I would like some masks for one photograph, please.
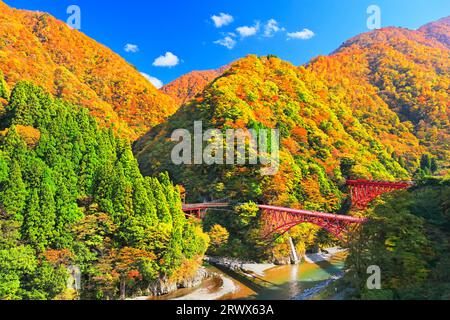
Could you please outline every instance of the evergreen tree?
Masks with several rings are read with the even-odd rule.
[[[160,185],[166,196],[168,208],[170,209],[172,224],[172,232],[171,236],[164,259],[166,270],[169,274],[180,265],[183,259],[183,235],[184,225],[186,220],[181,207],[181,198],[177,188],[174,187],[170,181],[167,172],[159,176]],[[190,244],[195,246],[195,243]]]
[[[116,178],[116,173],[112,164],[111,161],[107,161],[105,164],[98,168],[96,177],[95,179],[93,196],[94,194],[94,201],[98,203],[101,211],[109,213],[113,215],[114,214],[113,197],[113,191]]]
[[[169,205],[163,188],[160,182],[155,178],[149,178],[146,180],[149,188],[153,193],[155,200],[157,210],[157,214],[160,222],[164,223],[171,227],[172,227],[172,217]]]
[[[23,285],[27,283],[27,279],[32,279],[32,276],[37,267],[37,261],[34,250],[27,246],[14,246],[7,249],[0,249],[0,300],[23,299]]]
[[[13,117],[12,123],[15,124],[28,125],[33,126],[37,114],[36,110],[40,104],[32,94],[33,87],[27,82],[20,82],[15,85],[12,91],[9,106],[8,104],[7,110],[12,113]]]
[[[430,172],[430,170],[432,163],[432,158],[430,154],[423,154],[420,161],[420,167],[422,170],[426,172]]]
[[[41,186],[39,191],[40,205],[40,211],[41,235],[45,246],[51,243],[51,240],[54,233],[56,222],[55,186],[51,178],[51,174],[49,170],[47,170],[44,175]]]
[[[8,179],[9,171],[8,160],[4,152],[0,151],[0,185]]]
[[[85,194],[85,195],[93,193],[93,185],[96,172],[95,172],[99,162],[95,150],[89,148],[86,154],[83,155],[80,166],[80,171],[78,175],[78,189],[82,195]]]
[[[41,230],[39,230],[40,221],[40,201],[38,189],[34,189],[30,191],[30,196],[28,200],[27,205],[25,212],[23,227],[23,233],[26,241],[30,244],[37,248],[44,249],[40,246],[42,242],[41,235]]]
[[[19,166],[25,166],[25,157],[27,153],[27,146],[25,142],[18,132],[15,126],[9,127],[9,129],[0,146],[0,149],[3,150],[5,154],[9,156],[10,159],[17,161]]]
[[[25,183],[23,182],[21,169],[16,161],[12,161],[9,178],[2,190],[0,197],[2,203],[5,211],[15,219],[21,220],[23,212],[26,202],[27,192]]]
[[[6,81],[5,81],[3,72],[0,69],[0,98],[7,100],[9,99],[9,90]]]
[[[116,179],[114,187],[114,193],[113,200],[115,216],[117,222],[124,221],[128,217],[133,216],[133,205],[132,186],[125,176],[124,171],[120,163],[116,166]]]
[[[55,195],[56,207],[55,235],[56,236],[55,243],[58,247],[64,248],[70,246],[73,239],[71,233],[66,232],[67,227],[71,227],[83,217],[82,212],[78,207],[72,196],[69,192],[64,184],[59,185]]]
[[[143,177],[136,179],[134,184],[133,201],[134,211],[136,215],[140,219],[144,222],[146,226],[153,226],[157,224],[158,220],[155,203],[153,199],[150,198],[145,187],[145,182]]]
[[[75,261],[83,271],[83,295],[92,298],[116,298],[119,287],[133,293],[161,277],[171,275],[179,277],[179,267],[183,262],[197,264],[196,256],[204,253],[209,242],[199,227],[188,225],[183,213],[178,189],[172,184],[167,174],[156,178],[143,178],[133,156],[129,142],[117,138],[113,130],[100,128],[86,110],[50,97],[42,89],[22,81],[13,89],[6,113],[0,122],[13,124],[6,130],[6,134],[0,141],[0,298],[23,299],[52,299],[65,290],[66,267]],[[37,141],[33,145],[25,143],[28,126],[40,133]],[[118,263],[128,267],[121,269],[117,277]],[[18,264],[11,263],[10,259],[17,259]],[[117,259],[118,252],[122,253],[122,259]]]

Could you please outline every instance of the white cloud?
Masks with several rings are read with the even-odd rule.
[[[224,38],[213,42],[216,44],[224,46],[230,50],[234,48],[237,42],[231,37],[229,36],[227,36]]]
[[[158,67],[173,67],[179,64],[180,61],[178,57],[172,53],[170,52],[166,52],[166,54],[155,59],[153,63],[153,66]]]
[[[243,26],[236,29],[236,30],[240,35],[243,38],[252,36],[256,35],[260,28],[260,23],[258,22],[255,24],[256,25],[251,27],[247,26]]]
[[[264,28],[264,36],[267,37],[273,37],[275,33],[283,31],[286,29],[279,27],[278,22],[274,19],[270,19],[266,24]]]
[[[161,89],[159,88],[163,87],[163,82],[160,80],[145,73],[141,72],[142,77],[143,76],[150,82],[158,89]]]
[[[306,28],[301,31],[290,33],[287,34],[288,38],[291,39],[297,39],[306,40],[310,39],[315,36],[315,34],[314,32]]]
[[[220,28],[224,26],[226,26],[232,23],[234,20],[233,16],[230,15],[225,13],[220,13],[219,15],[215,15],[211,16],[211,18],[213,21],[216,28]]]
[[[124,49],[126,52],[135,53],[139,51],[139,49],[137,45],[133,44],[126,44],[124,47]]]

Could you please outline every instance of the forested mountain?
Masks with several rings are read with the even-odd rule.
[[[352,108],[355,115],[367,126],[371,126],[384,144],[390,145],[397,136],[392,134],[385,125],[362,115],[383,110],[393,110],[398,116],[400,121],[416,136],[424,150],[430,152],[441,161],[441,168],[449,168],[450,150],[450,110],[449,99],[450,77],[450,50],[445,45],[446,41],[444,35],[450,36],[450,20],[446,18],[425,26],[417,31],[398,28],[388,28],[363,34],[349,40],[331,56],[317,58],[308,65],[308,69],[315,73],[332,91],[341,88],[341,99]],[[402,145],[395,146],[397,155],[403,155]]]
[[[121,135],[131,138],[135,138],[163,120],[176,110],[176,104],[170,97],[159,91],[138,72],[135,68],[109,49],[78,31],[70,29],[66,24],[45,13],[11,9],[0,0],[0,68],[3,72],[7,83],[11,86],[22,80],[32,81],[41,86],[59,98],[87,107],[100,122],[114,125]]]
[[[204,222],[213,239],[212,253],[265,259],[289,255],[284,237],[279,237],[274,250],[260,240],[257,202],[331,212],[346,211],[344,181],[349,178],[399,180],[435,174],[444,176],[450,168],[450,129],[449,90],[450,82],[449,17],[415,30],[387,28],[355,36],[330,55],[316,58],[304,66],[295,66],[272,55],[261,57],[250,55],[218,70],[192,72],[157,90],[136,69],[110,50],[47,14],[12,9],[0,1],[0,299],[39,299],[74,298],[67,290],[68,270],[80,269],[82,277],[80,297],[94,299],[116,299],[141,294],[162,293],[162,287],[176,286],[195,274],[208,247],[209,238],[198,221],[187,219],[182,211],[179,184],[186,188],[188,201],[224,200],[238,203],[233,212],[210,213]],[[439,282],[439,271],[449,265],[447,260],[436,257],[449,249],[444,239],[448,232],[448,181],[443,181],[400,194],[398,203],[392,199],[369,212],[377,220],[364,231],[369,239],[366,249],[380,259],[384,257],[392,272],[386,294],[407,297],[417,290],[432,290],[426,287],[408,287],[407,279],[396,279],[400,272],[417,274],[422,284],[430,277]],[[274,176],[261,175],[262,165],[175,165],[170,158],[175,142],[169,140],[176,129],[193,130],[194,121],[203,121],[203,129],[279,129],[281,137],[280,168]],[[317,244],[317,227],[306,224],[289,231],[300,251]],[[404,236],[406,245],[416,246],[411,253],[396,241]],[[430,211],[422,210],[428,197],[432,198]],[[411,223],[417,225],[405,236],[404,230]],[[368,294],[361,289],[358,298]]]
[[[418,30],[423,33],[424,33],[427,38],[434,39],[443,44],[450,50],[450,17],[446,17],[439,20],[425,25]]]
[[[186,219],[182,211],[179,189],[173,186],[166,174],[156,178],[142,177],[128,141],[117,137],[112,129],[101,128],[86,108],[77,106],[53,97],[42,89],[28,82],[18,82],[10,91],[0,73],[0,95],[6,111],[0,119],[2,126],[0,137],[0,299],[40,299],[69,298],[66,288],[69,267],[80,268],[82,276],[80,297],[94,299],[113,299],[141,293],[154,293],[161,281],[175,286],[195,274],[208,245],[208,238],[197,223]]]
[[[186,103],[204,90],[206,86],[210,83],[215,79],[224,73],[228,66],[226,66],[215,70],[197,71],[193,71],[178,78],[160,89],[162,91],[173,98],[176,102],[178,107]]]
[[[330,56],[316,58],[306,66],[296,67],[273,56],[263,57],[249,56],[236,62],[221,76],[208,85],[202,93],[185,105],[165,123],[151,131],[137,142],[134,147],[142,172],[148,174],[168,170],[176,181],[185,185],[193,200],[228,197],[249,199],[312,209],[335,210],[340,207],[341,194],[338,188],[345,178],[394,179],[409,179],[416,171],[424,153],[428,159],[436,158],[440,172],[448,171],[450,144],[448,92],[450,81],[450,52],[443,42],[438,41],[448,26],[448,18],[417,31],[398,28],[388,28],[363,34],[351,39]],[[281,157],[281,170],[273,177],[261,177],[256,166],[175,166],[171,164],[170,153],[174,145],[169,140],[170,134],[177,128],[192,129],[194,120],[202,120],[205,128],[280,128],[282,144]]]

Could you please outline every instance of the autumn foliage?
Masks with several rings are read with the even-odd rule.
[[[226,66],[215,70],[197,71],[193,71],[178,78],[160,89],[162,91],[173,98],[176,102],[178,107],[195,98],[197,94],[201,93],[205,88],[210,83],[225,72],[228,66]]]
[[[249,56],[233,63],[222,75],[206,86],[204,90],[184,106],[162,126],[151,131],[135,144],[135,152],[145,175],[168,170],[177,182],[185,185],[192,201],[206,199],[227,199],[250,200],[318,210],[337,210],[343,198],[340,187],[346,178],[358,178],[390,180],[411,178],[419,167],[422,154],[431,154],[436,160],[441,173],[449,169],[450,119],[448,89],[450,84],[448,39],[449,19],[445,18],[415,31],[398,28],[388,28],[363,34],[349,40],[331,55],[318,57],[305,66],[297,67],[273,56],[263,57]],[[180,128],[192,129],[193,122],[203,120],[204,128],[218,128],[224,130],[228,128],[279,128],[281,133],[281,166],[277,176],[261,178],[257,166],[171,166],[170,153],[174,145],[167,138],[173,130]],[[180,80],[177,85],[183,85],[184,80]],[[182,93],[186,88],[176,89]]]
[[[72,30],[63,22],[58,20],[46,13],[12,9],[0,1],[0,68],[3,72],[7,83],[11,87],[20,80],[28,80],[43,87],[57,97],[87,107],[100,123],[113,124],[118,132],[123,136],[135,138],[163,120],[176,110],[176,104],[170,97],[159,91],[149,82],[131,65],[108,48],[98,43],[77,30]]]

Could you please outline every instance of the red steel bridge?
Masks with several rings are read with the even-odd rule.
[[[280,235],[285,233],[297,225],[304,223],[311,223],[319,226],[325,229],[331,233],[337,238],[343,240],[359,225],[367,220],[362,218],[318,212],[263,205],[259,205],[260,210],[262,210],[262,218],[264,222],[264,227],[262,231],[262,238],[267,239],[274,235]],[[183,206],[183,211],[189,216],[193,216],[199,219],[204,219],[207,210],[210,209],[224,208],[229,207],[229,203],[203,203],[201,204],[189,204]]]
[[[187,216],[195,217],[195,218],[203,220],[205,218],[206,212],[209,209],[228,208],[230,205],[227,203],[202,203],[198,204],[184,204],[183,206],[183,210]]]
[[[382,181],[360,180],[349,180],[345,183],[349,186],[352,205],[354,208],[362,210],[366,209],[369,203],[379,196],[383,194],[391,192],[397,190],[407,189],[413,186],[413,182],[394,182]]]
[[[264,226],[262,232],[262,238],[266,239],[276,235],[284,234],[297,225],[304,223],[310,223],[319,226],[328,231],[340,240],[344,240],[347,236],[353,232],[356,227],[368,221],[364,218],[311,211],[264,205],[257,205],[262,212],[261,216],[264,222]],[[381,181],[359,180],[350,180],[346,182],[350,189],[350,193],[353,206],[359,209],[365,209],[370,202],[380,195],[397,190],[406,189],[412,186],[413,182],[393,182]],[[198,219],[204,219],[208,209],[220,210],[231,206],[227,203],[203,203],[199,204],[187,204],[183,205],[183,210],[187,216],[192,216]]]
[[[297,225],[304,223],[310,223],[321,227],[329,232],[339,239],[343,240],[354,231],[357,226],[365,223],[368,219],[363,218],[312,211],[292,209],[281,207],[263,205],[259,205],[259,207],[262,211],[262,218],[264,222],[264,226],[262,234],[264,239],[268,238],[276,234],[280,235],[285,233]]]

